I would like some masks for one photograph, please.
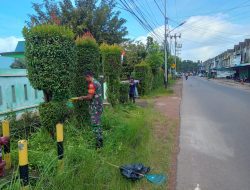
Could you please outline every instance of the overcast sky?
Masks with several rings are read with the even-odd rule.
[[[181,38],[177,42],[182,44],[181,54],[180,55],[182,59],[197,60],[205,60],[214,56],[232,47],[240,41],[250,37],[250,0],[167,0],[167,14],[170,19],[169,22],[169,27],[172,28],[176,27],[180,22],[187,21],[184,25],[173,32],[172,35],[176,32],[177,34],[181,34]],[[31,5],[32,0],[0,0],[1,4],[0,9],[0,52],[6,52],[14,50],[18,41],[23,39],[22,33],[22,29],[25,24],[25,20],[28,20],[28,14],[33,12]],[[135,0],[138,6],[145,13],[145,18],[151,25],[157,35],[157,41],[162,42],[164,31],[164,21],[163,16],[153,0]],[[128,37],[138,40],[145,41],[146,37],[152,34],[141,27],[133,16],[123,10],[118,8],[121,12],[121,16],[126,18],[129,35]],[[162,8],[164,0],[156,0],[160,8]]]

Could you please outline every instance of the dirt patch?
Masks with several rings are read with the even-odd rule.
[[[137,101],[136,99],[136,104],[141,107],[145,107],[144,108],[148,106],[148,102],[142,99],[138,99]]]
[[[170,143],[171,145],[170,149],[171,149],[170,155],[172,155],[168,161],[166,159],[166,163],[170,162],[170,166],[167,168],[168,180],[167,186],[167,190],[175,190],[176,186],[177,170],[177,156],[179,152],[179,145],[180,123],[180,108],[182,93],[182,80],[178,80],[172,88],[174,93],[171,95],[162,96],[158,97],[154,97],[153,99],[137,99],[136,104],[142,107],[146,107],[149,105],[153,105],[154,109],[167,119],[163,121],[158,120],[153,123],[153,132],[154,138],[159,139],[159,142],[162,142],[162,144],[166,144]],[[161,151],[165,149],[158,147]]]
[[[154,129],[155,136],[158,138],[163,139],[163,143],[169,139],[170,132],[174,142],[172,149],[171,160],[171,164],[168,173],[168,184],[167,189],[170,190],[174,190],[176,186],[177,168],[177,157],[179,150],[179,143],[180,121],[180,109],[182,90],[182,80],[180,80],[173,86],[174,94],[170,96],[160,97],[155,99],[154,102],[154,106],[157,111],[158,111],[167,118],[167,127],[163,125],[155,124]]]

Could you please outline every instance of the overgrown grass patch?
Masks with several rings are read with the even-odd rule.
[[[29,154],[29,165],[32,177],[36,179],[36,183],[33,183],[32,189],[83,189],[92,190],[104,189],[111,190],[150,189],[166,189],[166,184],[159,186],[152,185],[144,179],[137,182],[131,182],[121,176],[118,168],[110,166],[107,162],[120,166],[121,165],[131,163],[142,163],[152,168],[151,173],[162,173],[166,174],[170,165],[170,158],[173,140],[171,138],[171,129],[168,134],[167,141],[155,135],[154,124],[160,124],[164,131],[167,126],[167,120],[158,113],[155,112],[151,107],[141,108],[134,105],[124,105],[113,108],[109,107],[106,108],[103,116],[104,136],[104,146],[100,151],[95,150],[95,141],[91,128],[82,128],[77,126],[77,122],[73,120],[69,121],[64,124],[65,129],[64,132],[65,136],[64,141],[65,150],[64,165],[64,172],[57,172],[57,163],[56,142],[52,140],[46,130],[40,130],[32,135],[28,140]],[[11,177],[6,189],[19,189],[20,185],[18,180],[13,177]],[[12,143],[12,150],[13,164],[17,167],[17,141]],[[18,170],[11,176],[18,176]]]
[[[171,87],[175,84],[176,80],[172,80],[172,79],[168,81],[168,87],[166,88],[165,89],[164,85],[160,86],[160,87],[153,90],[148,94],[142,97],[144,99],[152,98],[156,97],[165,96],[173,94],[174,91],[173,90]]]

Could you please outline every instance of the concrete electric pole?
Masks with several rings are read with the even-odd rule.
[[[177,38],[181,38],[181,34],[177,35],[176,33],[172,36],[170,36],[171,39],[174,38],[174,56],[175,54],[174,58],[175,70],[176,68],[176,62],[177,54],[176,56],[178,46],[177,45]]]
[[[164,33],[164,58],[165,62],[164,60],[165,66],[165,75],[164,73],[165,79],[165,88],[167,88],[168,82],[168,73],[167,69],[168,71],[167,66],[167,36],[168,38],[167,33],[167,29],[168,19],[166,13],[166,0],[165,0],[164,11],[164,26],[165,24],[164,30],[165,28]]]

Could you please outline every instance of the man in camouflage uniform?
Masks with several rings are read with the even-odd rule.
[[[93,77],[93,73],[91,72],[86,72],[85,74],[85,78],[88,83],[88,94],[85,96],[78,97],[78,100],[86,100],[90,101],[89,107],[89,111],[91,118],[91,124],[93,128],[94,132],[96,136],[96,146],[97,148],[101,148],[103,145],[102,127],[101,124],[101,117],[103,110],[102,91],[102,87],[100,83]]]

